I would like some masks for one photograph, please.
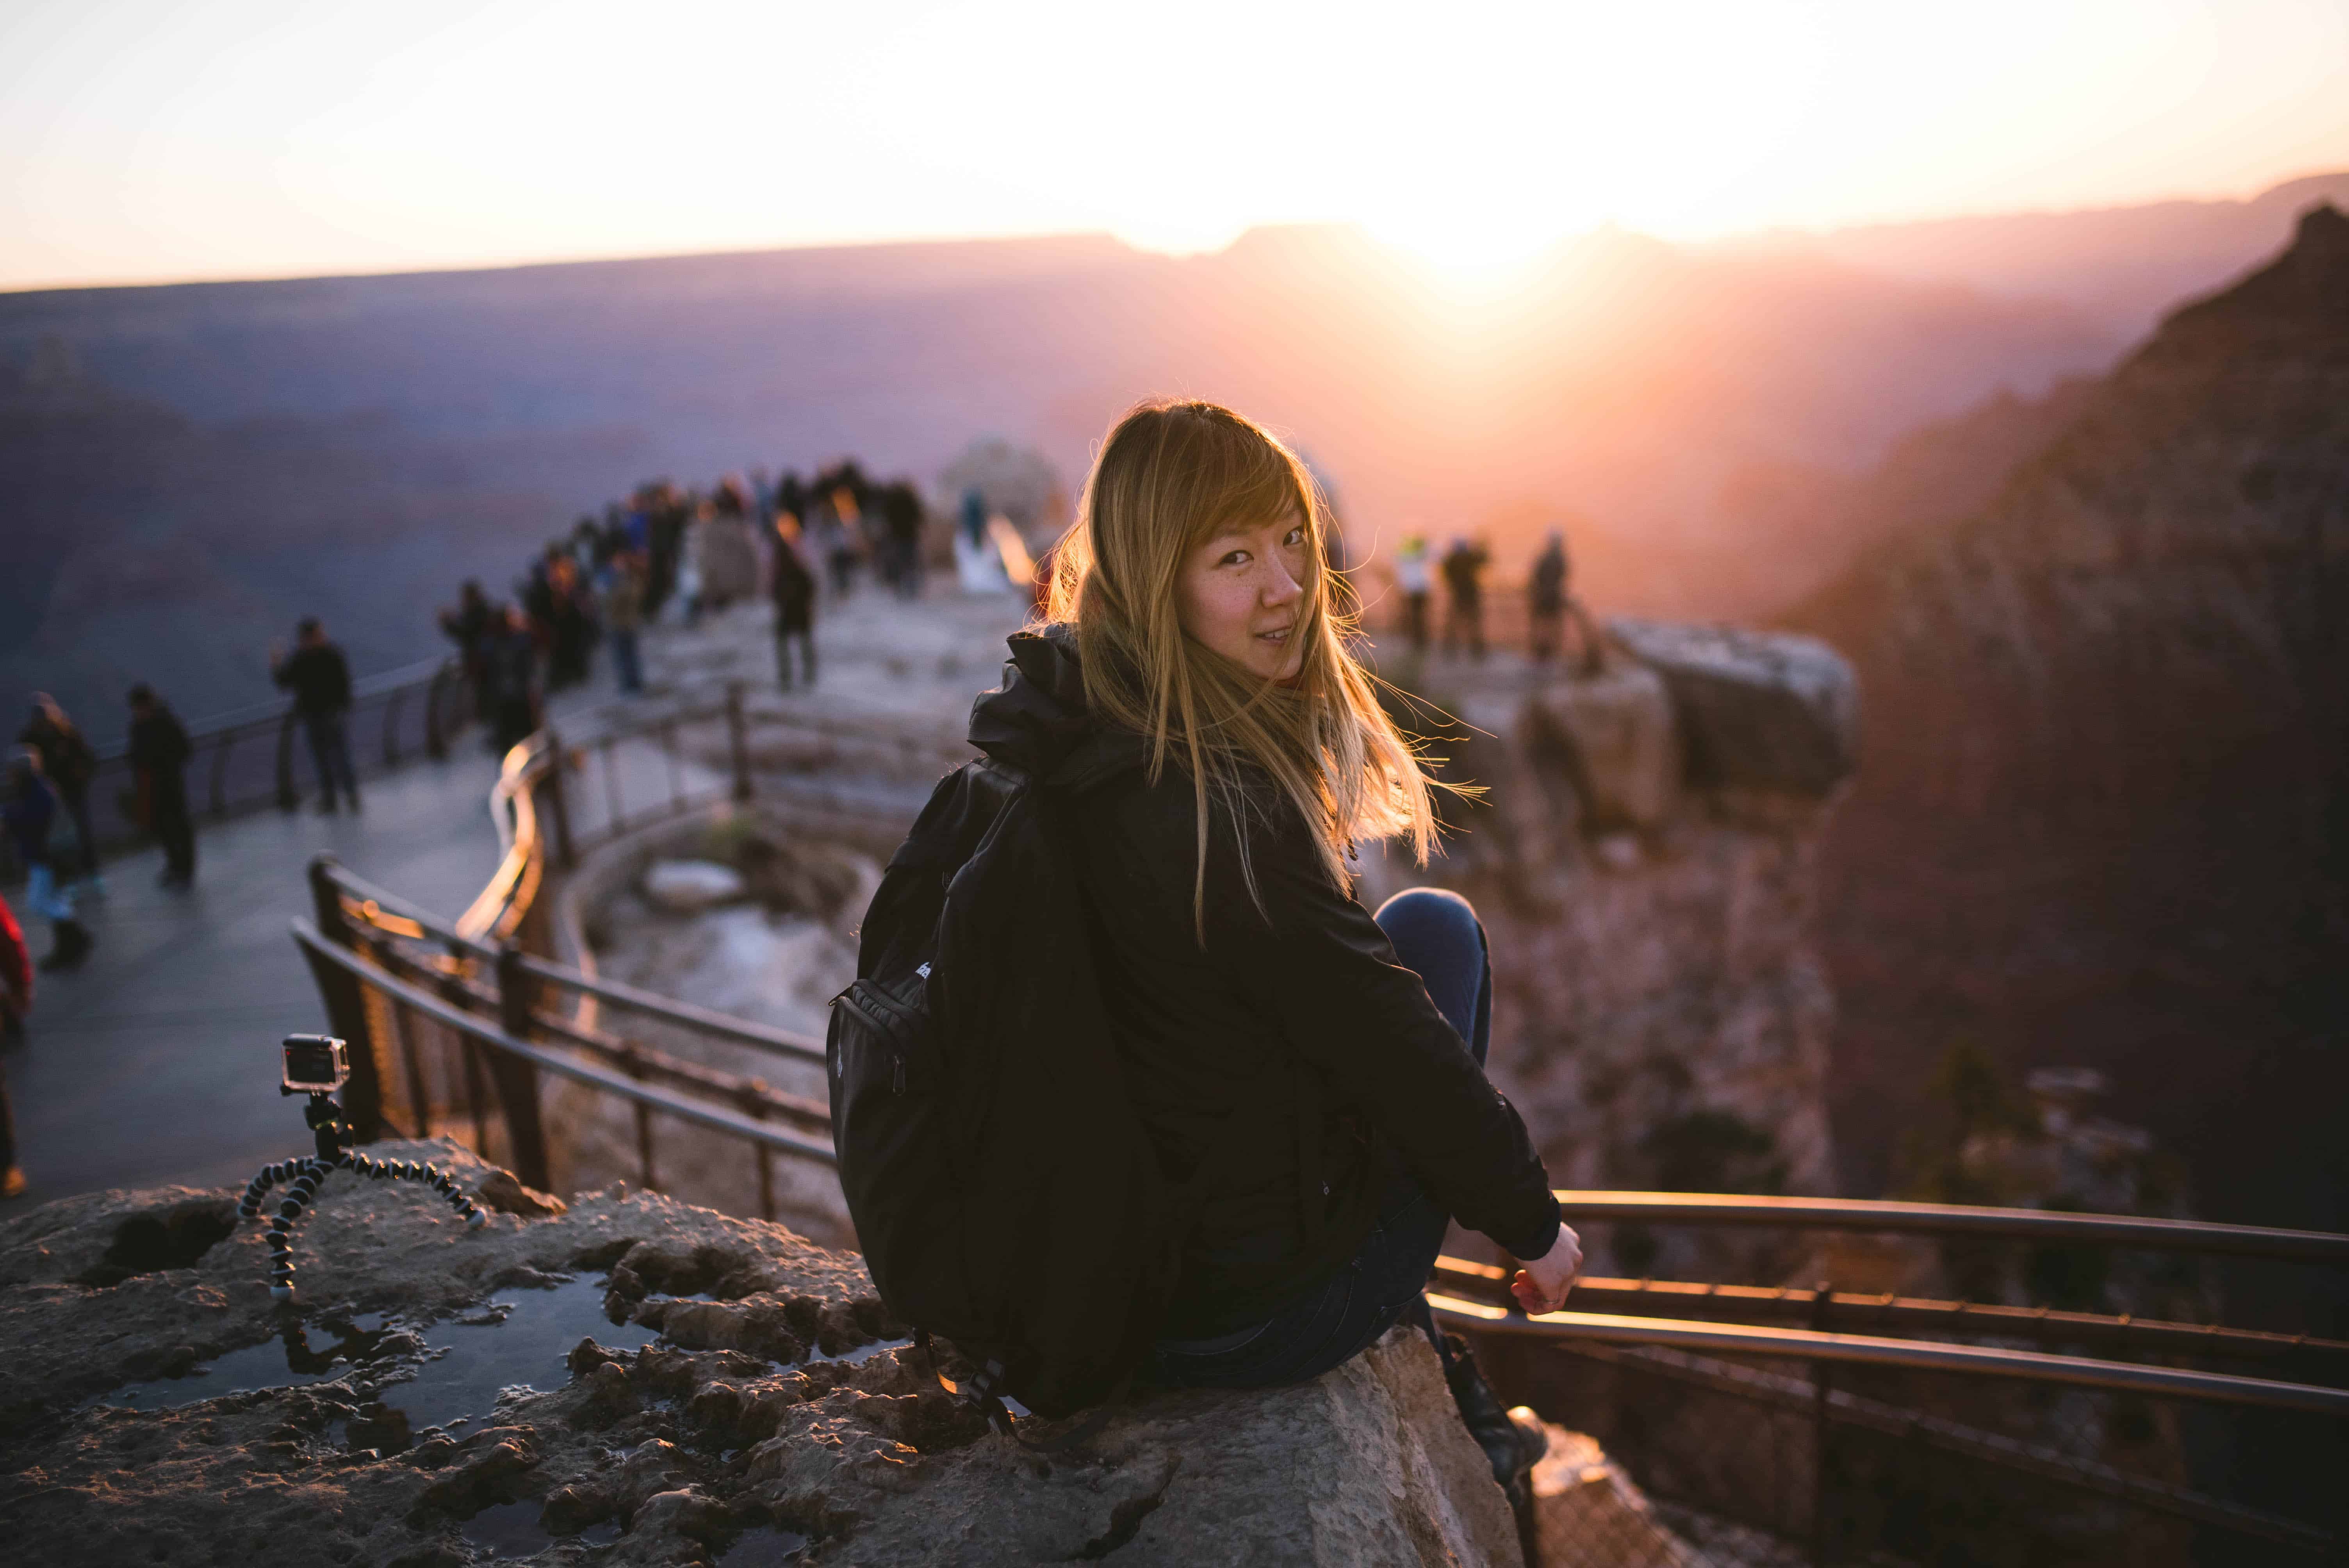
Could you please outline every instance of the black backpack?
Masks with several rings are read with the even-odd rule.
[[[978,1371],[961,1389],[1001,1426],[1004,1393],[1040,1416],[1056,1417],[1115,1398],[1147,1353],[1174,1284],[1176,1257],[1216,1155],[1179,1191],[1170,1187],[1129,1096],[1106,1020],[1092,950],[1079,848],[1056,789],[997,759],[981,759],[943,779],[886,870],[862,926],[858,979],[833,1000],[827,1045],[833,1137],[843,1189],[874,1284],[894,1316],[951,1343]]]

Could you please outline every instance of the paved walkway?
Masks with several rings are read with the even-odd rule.
[[[496,767],[474,731],[442,763],[420,762],[370,783],[362,814],[260,813],[202,830],[196,888],[181,895],[156,889],[160,852],[150,849],[108,864],[105,899],[85,899],[82,912],[98,944],[79,972],[40,975],[27,1039],[5,1056],[30,1198],[170,1182],[222,1186],[308,1146],[298,1104],[277,1094],[278,1043],[284,1035],[324,1028],[316,990],[287,929],[292,917],[310,911],[305,869],[313,854],[330,851],[357,872],[431,908],[454,913],[469,903],[496,863],[499,843],[485,804]],[[47,941],[42,922],[27,921],[36,948]]]
[[[109,863],[106,899],[85,899],[82,912],[98,944],[78,973],[41,976],[27,1040],[0,1055],[14,1099],[20,1157],[36,1200],[111,1187],[230,1184],[309,1145],[297,1104],[277,1094],[278,1043],[284,1035],[325,1027],[314,983],[287,930],[292,918],[310,913],[305,867],[321,851],[405,898],[453,918],[469,904],[495,868],[500,846],[485,804],[496,767],[471,730],[444,762],[421,761],[370,783],[361,816],[263,813],[201,830],[197,887],[182,895],[156,889],[160,852],[151,849]],[[968,602],[943,593],[915,609],[872,593],[829,613],[823,630],[825,677],[815,694],[792,694],[789,708],[833,717],[922,717],[957,734],[973,692],[992,682],[1003,634],[1019,622],[1010,600]],[[714,616],[697,630],[664,629],[647,648],[655,686],[740,677],[771,705],[772,652],[764,604]],[[670,760],[647,746],[625,746],[617,758],[632,812],[666,796]],[[607,670],[554,704],[554,723],[577,734],[586,711],[614,701]],[[597,758],[574,786],[574,830],[585,835],[603,824],[605,797]],[[717,776],[688,760],[679,769],[688,789],[706,788]],[[29,940],[46,949],[46,923],[27,919]]]

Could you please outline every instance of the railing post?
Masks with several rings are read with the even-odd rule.
[[[216,818],[226,816],[225,774],[229,755],[237,730],[231,728],[222,732],[214,754],[210,775],[208,805],[210,813]]]
[[[732,794],[736,801],[748,801],[752,796],[750,764],[743,705],[743,687],[740,682],[730,682],[727,686],[726,709],[733,777]]]
[[[1814,1422],[1811,1558],[1815,1568],[1826,1568],[1831,1560],[1833,1542],[1829,1509],[1831,1363],[1816,1359],[1811,1364],[1814,1387],[1813,1414]],[[1831,1282],[1822,1279],[1816,1286],[1809,1327],[1825,1332],[1833,1287]]]
[[[398,722],[406,694],[404,687],[393,690],[388,696],[383,731],[383,750],[384,763],[387,769],[397,767],[399,759],[398,741]]]
[[[567,808],[564,778],[567,763],[566,754],[558,734],[550,727],[544,732],[547,764],[542,775],[542,786],[553,827],[556,864],[568,871],[575,863]]]
[[[350,1047],[351,1077],[344,1090],[345,1115],[358,1141],[371,1141],[382,1134],[380,1073],[378,1045],[373,1037],[361,981],[347,970],[311,955],[308,961],[326,1014],[329,1030]],[[340,891],[332,874],[336,863],[332,856],[319,855],[311,861],[308,873],[316,925],[324,938],[349,951],[356,948],[354,932],[342,906]]]
[[[441,696],[447,682],[447,672],[445,668],[435,673],[428,684],[426,695],[424,729],[424,743],[428,756],[434,760],[444,759],[447,754],[447,741],[443,727]]]
[[[275,760],[277,803],[281,810],[291,811],[298,807],[299,798],[295,782],[293,765],[293,736],[296,722],[295,712],[290,707],[279,726]]]
[[[499,1050],[492,1058],[494,1084],[507,1128],[516,1176],[527,1186],[545,1191],[552,1189],[549,1160],[538,1095],[538,1072],[535,1065]],[[502,1030],[514,1038],[527,1040],[533,1033],[533,1012],[538,984],[524,967],[523,952],[510,944],[500,947],[495,966]]]

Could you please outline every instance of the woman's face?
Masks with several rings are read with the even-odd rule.
[[[1185,635],[1268,680],[1292,679],[1301,668],[1304,649],[1297,634],[1306,595],[1303,585],[1313,565],[1303,521],[1293,509],[1257,526],[1236,525],[1196,546],[1184,562],[1177,587],[1178,616]]]

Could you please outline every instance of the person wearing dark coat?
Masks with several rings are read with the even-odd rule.
[[[53,948],[38,964],[44,971],[77,968],[85,960],[95,941],[77,916],[71,880],[59,874],[52,845],[57,821],[65,814],[58,796],[47,780],[38,751],[28,746],[8,763],[4,776],[0,776],[0,815],[19,860],[26,867],[26,906],[51,923]]]
[[[925,519],[923,504],[912,483],[900,481],[885,487],[880,497],[890,555],[889,579],[902,598],[919,598],[922,587],[921,535]]]
[[[76,839],[68,852],[59,856],[56,870],[65,879],[97,879],[98,872],[96,839],[89,812],[88,791],[97,771],[96,753],[57,702],[46,692],[36,695],[32,716],[17,738],[39,753],[45,778],[57,797]]]
[[[795,643],[801,652],[802,685],[812,688],[816,679],[816,655],[812,634],[817,582],[802,555],[802,535],[798,517],[783,512],[776,520],[770,586],[775,611],[774,624],[780,686],[788,691],[793,686],[792,649]]]
[[[491,750],[501,756],[537,729],[539,710],[538,651],[528,614],[517,605],[509,609],[501,626],[486,644],[491,699]]]
[[[20,923],[4,898],[0,898],[0,1038],[14,1040],[23,1036],[26,1017],[31,1010],[35,991],[35,969]]]
[[[473,696],[475,716],[487,715],[490,700],[487,689],[485,643],[498,613],[483,593],[477,580],[468,580],[463,583],[458,606],[439,612],[438,619],[441,631],[457,645],[463,672]]]
[[[1466,1354],[1437,1336],[1423,1291],[1451,1222],[1482,1232],[1523,1264],[1510,1287],[1527,1312],[1557,1311],[1582,1261],[1526,1126],[1484,1073],[1493,986],[1483,930],[1467,901],[1442,889],[1408,889],[1371,914],[1353,899],[1352,844],[1399,836],[1423,855],[1434,833],[1433,783],[1384,711],[1342,632],[1343,582],[1328,564],[1310,475],[1270,433],[1228,408],[1195,400],[1142,404],[1102,441],[1079,522],[1063,540],[1044,631],[1014,636],[1003,684],[973,708],[972,746],[1028,777],[1071,845],[1092,916],[1091,962],[1130,1096],[1168,1184],[1199,1190],[1195,1221],[1167,1241],[1180,1271],[1150,1334],[1147,1380],[1177,1387],[1250,1387],[1304,1382],[1345,1363],[1398,1324],[1414,1325],[1434,1346],[1464,1419],[1513,1501],[1529,1506],[1529,1472],[1545,1439],[1506,1412]]]
[[[1482,599],[1482,575],[1490,557],[1485,547],[1464,537],[1455,537],[1440,564],[1449,597],[1440,642],[1443,653],[1450,656],[1464,641],[1474,659],[1482,661],[1486,655]]]
[[[305,730],[321,790],[320,811],[333,814],[337,809],[337,789],[355,812],[361,806],[347,733],[347,714],[352,705],[352,686],[347,663],[340,648],[326,638],[316,617],[306,617],[297,624],[295,650],[287,657],[281,648],[273,650],[271,666],[275,685],[294,694],[295,716]]]
[[[1212,801],[1202,939],[1195,929],[1197,818],[1191,780],[1174,768],[1150,779],[1145,741],[1087,715],[1074,641],[1060,634],[1016,638],[1007,687],[981,697],[973,720],[974,743],[1001,758],[1005,732],[1086,737],[1081,761],[1058,757],[1056,778],[1082,779],[1071,806],[1087,875],[1104,990],[1140,1109],[1173,1181],[1189,1176],[1245,1084],[1268,1126],[1300,1131],[1250,1143],[1205,1207],[1164,1332],[1176,1340],[1212,1340],[1268,1315],[1357,1254],[1398,1202],[1427,1202],[1495,1238],[1514,1255],[1541,1257],[1558,1236],[1558,1210],[1521,1121],[1485,1082],[1480,1068],[1490,1024],[1490,982],[1474,915],[1455,895],[1421,889],[1374,917],[1326,875],[1305,823],[1262,776],[1249,779],[1248,872],[1242,872],[1231,815]],[[1419,973],[1396,955],[1406,941],[1446,951],[1446,963]],[[1415,1200],[1396,1178],[1407,1168],[1423,1187]],[[1284,1370],[1309,1376],[1325,1368],[1308,1357]]]
[[[1542,553],[1537,558],[1528,580],[1529,653],[1537,663],[1546,662],[1558,653],[1569,592],[1570,568],[1563,531],[1552,531]]]
[[[24,1033],[24,1018],[33,1004],[34,972],[19,924],[5,899],[0,899],[0,1037],[15,1040]],[[0,1069],[0,1200],[17,1198],[26,1190],[26,1180],[18,1161],[13,1112],[4,1068]]]
[[[194,830],[188,804],[184,772],[192,750],[185,730],[170,707],[145,684],[133,686],[127,696],[131,714],[129,753],[134,776],[140,821],[153,833],[163,851],[166,863],[158,885],[181,890],[191,884],[195,868]]]

